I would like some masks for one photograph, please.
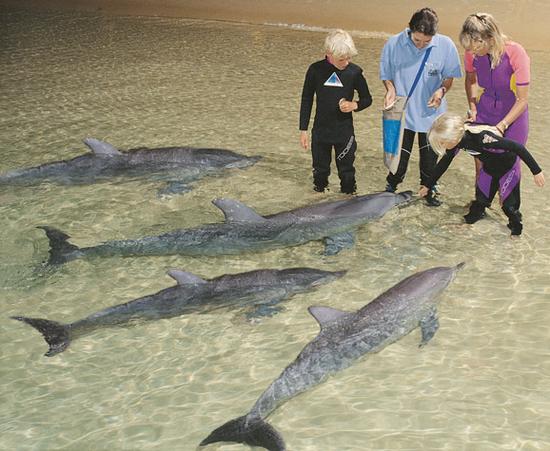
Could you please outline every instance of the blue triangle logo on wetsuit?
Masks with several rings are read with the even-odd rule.
[[[343,85],[341,81],[335,72],[332,73],[332,74],[327,80],[324,84],[324,86],[337,87],[343,87]]]

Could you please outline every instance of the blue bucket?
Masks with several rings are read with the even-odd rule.
[[[400,140],[401,124],[401,120],[391,119],[383,119],[383,148],[384,152],[393,155],[398,155],[401,145]]]

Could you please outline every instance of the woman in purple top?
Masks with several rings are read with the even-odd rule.
[[[465,48],[464,64],[466,73],[465,89],[469,105],[469,119],[475,123],[492,125],[497,127],[504,137],[525,145],[528,137],[528,98],[530,78],[530,59],[521,45],[510,40],[503,34],[493,16],[486,13],[477,13],[468,16],[463,25],[459,38],[461,45]],[[482,168],[480,163],[476,158],[476,179],[486,179],[487,175]],[[518,172],[520,166],[519,157],[516,162]],[[479,96],[480,87],[482,91]]]

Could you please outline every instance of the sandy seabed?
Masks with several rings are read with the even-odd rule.
[[[102,11],[107,14],[178,17],[258,23],[300,25],[312,27],[333,28],[337,27],[355,31],[367,31],[393,34],[402,30],[415,10],[425,6],[430,6],[436,10],[440,18],[440,31],[456,41],[461,24],[467,15],[476,12],[490,12],[496,17],[505,33],[528,49],[546,50],[550,43],[550,35],[546,32],[547,20],[550,15],[550,2],[543,0],[456,1],[450,0],[438,0],[430,2],[414,0],[387,0],[383,2],[375,0],[174,0],[0,0],[0,4],[24,7],[56,9],[73,9],[95,11]]]

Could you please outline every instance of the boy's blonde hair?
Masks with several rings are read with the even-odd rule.
[[[457,114],[449,113],[444,113],[437,118],[433,123],[428,133],[428,140],[432,148],[441,156],[447,150],[445,144],[449,142],[459,142],[465,134],[465,118]]]
[[[326,53],[330,53],[337,58],[346,57],[353,57],[358,53],[351,35],[347,32],[341,29],[337,29],[330,32],[326,37],[324,44],[324,49]]]
[[[462,46],[466,50],[473,51],[487,45],[488,53],[491,57],[491,67],[494,69],[500,62],[505,50],[505,45],[509,38],[502,33],[498,24],[494,17],[488,13],[476,13],[468,16],[463,25],[459,36],[459,40]]]

